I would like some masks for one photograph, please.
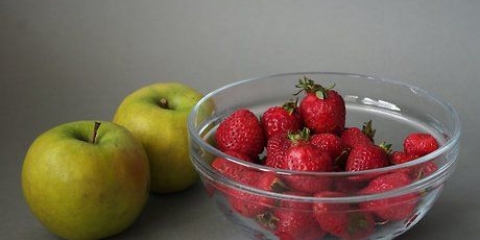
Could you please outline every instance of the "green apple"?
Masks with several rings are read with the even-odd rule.
[[[126,128],[110,122],[79,121],[60,125],[49,130],[38,136],[28,149],[23,163],[22,174],[22,186],[25,199],[33,213],[43,225],[53,233],[63,238],[70,239],[98,239],[108,237],[120,233],[133,223],[143,209],[149,196],[149,187],[150,175],[148,159],[145,151],[141,145]]]
[[[187,189],[197,181],[198,176],[189,159],[187,128],[187,119],[190,112],[203,95],[187,85],[179,82],[161,82],[142,87],[128,95],[121,103],[115,113],[113,121],[129,129],[144,147],[149,158],[151,174],[151,191],[158,193],[169,193],[176,192]],[[213,104],[203,104],[201,111],[208,115],[213,109]]]

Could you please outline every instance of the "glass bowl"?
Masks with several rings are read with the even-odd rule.
[[[422,89],[405,83],[357,74],[326,72],[301,72],[281,74],[242,80],[220,88],[206,95],[193,109],[188,120],[189,147],[191,160],[213,202],[227,218],[236,224],[251,239],[312,239],[391,239],[407,231],[425,216],[441,193],[445,182],[455,169],[459,148],[460,124],[456,111],[444,100]],[[376,130],[376,142],[385,141],[392,144],[392,150],[401,150],[403,141],[410,132],[426,132],[435,137],[440,146],[437,150],[406,163],[375,169],[352,172],[306,172],[278,169],[242,160],[224,153],[216,148],[214,137],[216,129],[221,122],[234,111],[241,108],[249,109],[259,117],[269,107],[279,105],[292,98],[292,94],[298,90],[294,86],[305,76],[324,86],[335,86],[335,90],[344,98],[346,109],[346,127],[358,127],[368,120],[372,120]],[[237,181],[222,174],[210,165],[217,158],[222,158],[243,168],[278,179],[284,189],[280,191],[267,190]],[[407,185],[376,193],[361,191],[379,176],[408,174],[411,180]],[[328,188],[322,190],[325,194],[305,193],[290,188],[290,178],[299,181],[319,180],[328,182]],[[207,114],[203,109],[213,104],[215,109],[211,114]]]

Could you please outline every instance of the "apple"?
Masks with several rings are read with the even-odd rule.
[[[149,158],[151,175],[151,191],[157,193],[171,193],[181,191],[190,187],[198,180],[198,176],[189,158],[187,127],[187,119],[190,112],[203,95],[187,85],[179,82],[158,82],[138,89],[125,97],[118,107],[112,121],[127,128],[138,140],[144,147]],[[202,104],[202,110],[206,115],[213,111],[213,103],[207,102],[209,104]]]
[[[140,214],[148,200],[150,175],[148,158],[142,146],[126,128],[110,122],[79,121],[59,125],[39,135],[29,147],[24,160],[22,170],[22,186],[24,197],[32,212],[43,225],[54,234],[67,239],[96,239],[105,238],[119,233],[129,227]]]

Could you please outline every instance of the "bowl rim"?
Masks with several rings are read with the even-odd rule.
[[[305,72],[292,72],[275,74],[244,79],[225,85],[214,90],[205,95],[197,103],[192,109],[188,117],[187,125],[189,137],[207,151],[216,156],[224,158],[241,165],[262,171],[268,171],[288,175],[300,175],[319,176],[334,177],[357,176],[367,175],[373,173],[378,174],[391,172],[427,162],[437,157],[458,145],[461,132],[461,123],[457,112],[452,105],[441,97],[416,86],[401,81],[361,74],[340,72],[334,72],[309,71]],[[416,94],[435,102],[447,112],[451,113],[453,124],[453,130],[450,137],[447,141],[436,150],[430,153],[411,161],[404,163],[381,168],[350,172],[307,172],[291,170],[278,169],[258,164],[245,161],[226,154],[203,140],[196,130],[194,122],[196,114],[201,106],[219,93],[239,85],[243,85],[252,82],[270,78],[290,76],[294,76],[305,75],[325,75],[344,76],[367,79],[370,81],[376,81],[406,87]],[[442,173],[441,168],[432,175],[415,182],[419,182],[414,187],[421,183],[433,178],[438,174]],[[230,183],[239,184],[214,171],[210,173],[217,175]],[[213,170],[209,165],[202,162],[198,162],[206,169]],[[256,190],[245,185],[240,184],[242,189]],[[448,167],[454,163],[450,163],[443,167]],[[457,157],[450,162],[455,162]],[[258,190],[262,192],[268,191]]]

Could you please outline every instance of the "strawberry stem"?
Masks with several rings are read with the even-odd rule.
[[[349,221],[348,230],[347,230],[350,235],[351,236],[355,236],[357,233],[369,228],[370,224],[370,223],[363,214],[359,213],[350,213],[349,216]]]
[[[305,127],[303,129],[298,131],[294,133],[288,133],[288,139],[294,144],[296,144],[301,141],[308,141],[310,137],[310,129],[309,129]]]
[[[293,94],[295,96],[299,94],[304,91],[307,93],[311,93],[316,95],[319,99],[323,99],[327,97],[326,93],[328,92],[326,91],[332,90],[335,86],[335,84],[328,88],[326,88],[319,84],[317,84],[311,79],[304,76],[303,79],[299,79],[299,83],[294,86],[301,89],[297,92]]]
[[[291,99],[283,104],[282,107],[284,109],[291,115],[296,109],[298,105],[298,98],[295,98],[295,100]]]
[[[284,181],[277,180],[279,181],[275,181],[271,186],[272,191],[274,192],[281,193],[286,191],[289,190],[289,189],[287,185],[282,182]]]
[[[263,213],[256,216],[255,219],[259,224],[267,229],[274,230],[276,229],[276,226],[279,220],[278,218],[273,215],[273,213],[269,212],[265,213]]]
[[[383,142],[378,145],[378,146],[382,148],[387,154],[390,154],[392,150],[392,144],[388,144],[385,142]]]
[[[370,120],[368,121],[363,123],[362,129],[362,133],[364,134],[374,142],[374,138],[376,131],[373,127],[372,124],[372,120]]]
[[[339,166],[343,169],[345,165],[347,158],[348,154],[350,153],[350,149],[348,148],[344,149],[343,149],[341,153],[334,159],[334,165]]]

